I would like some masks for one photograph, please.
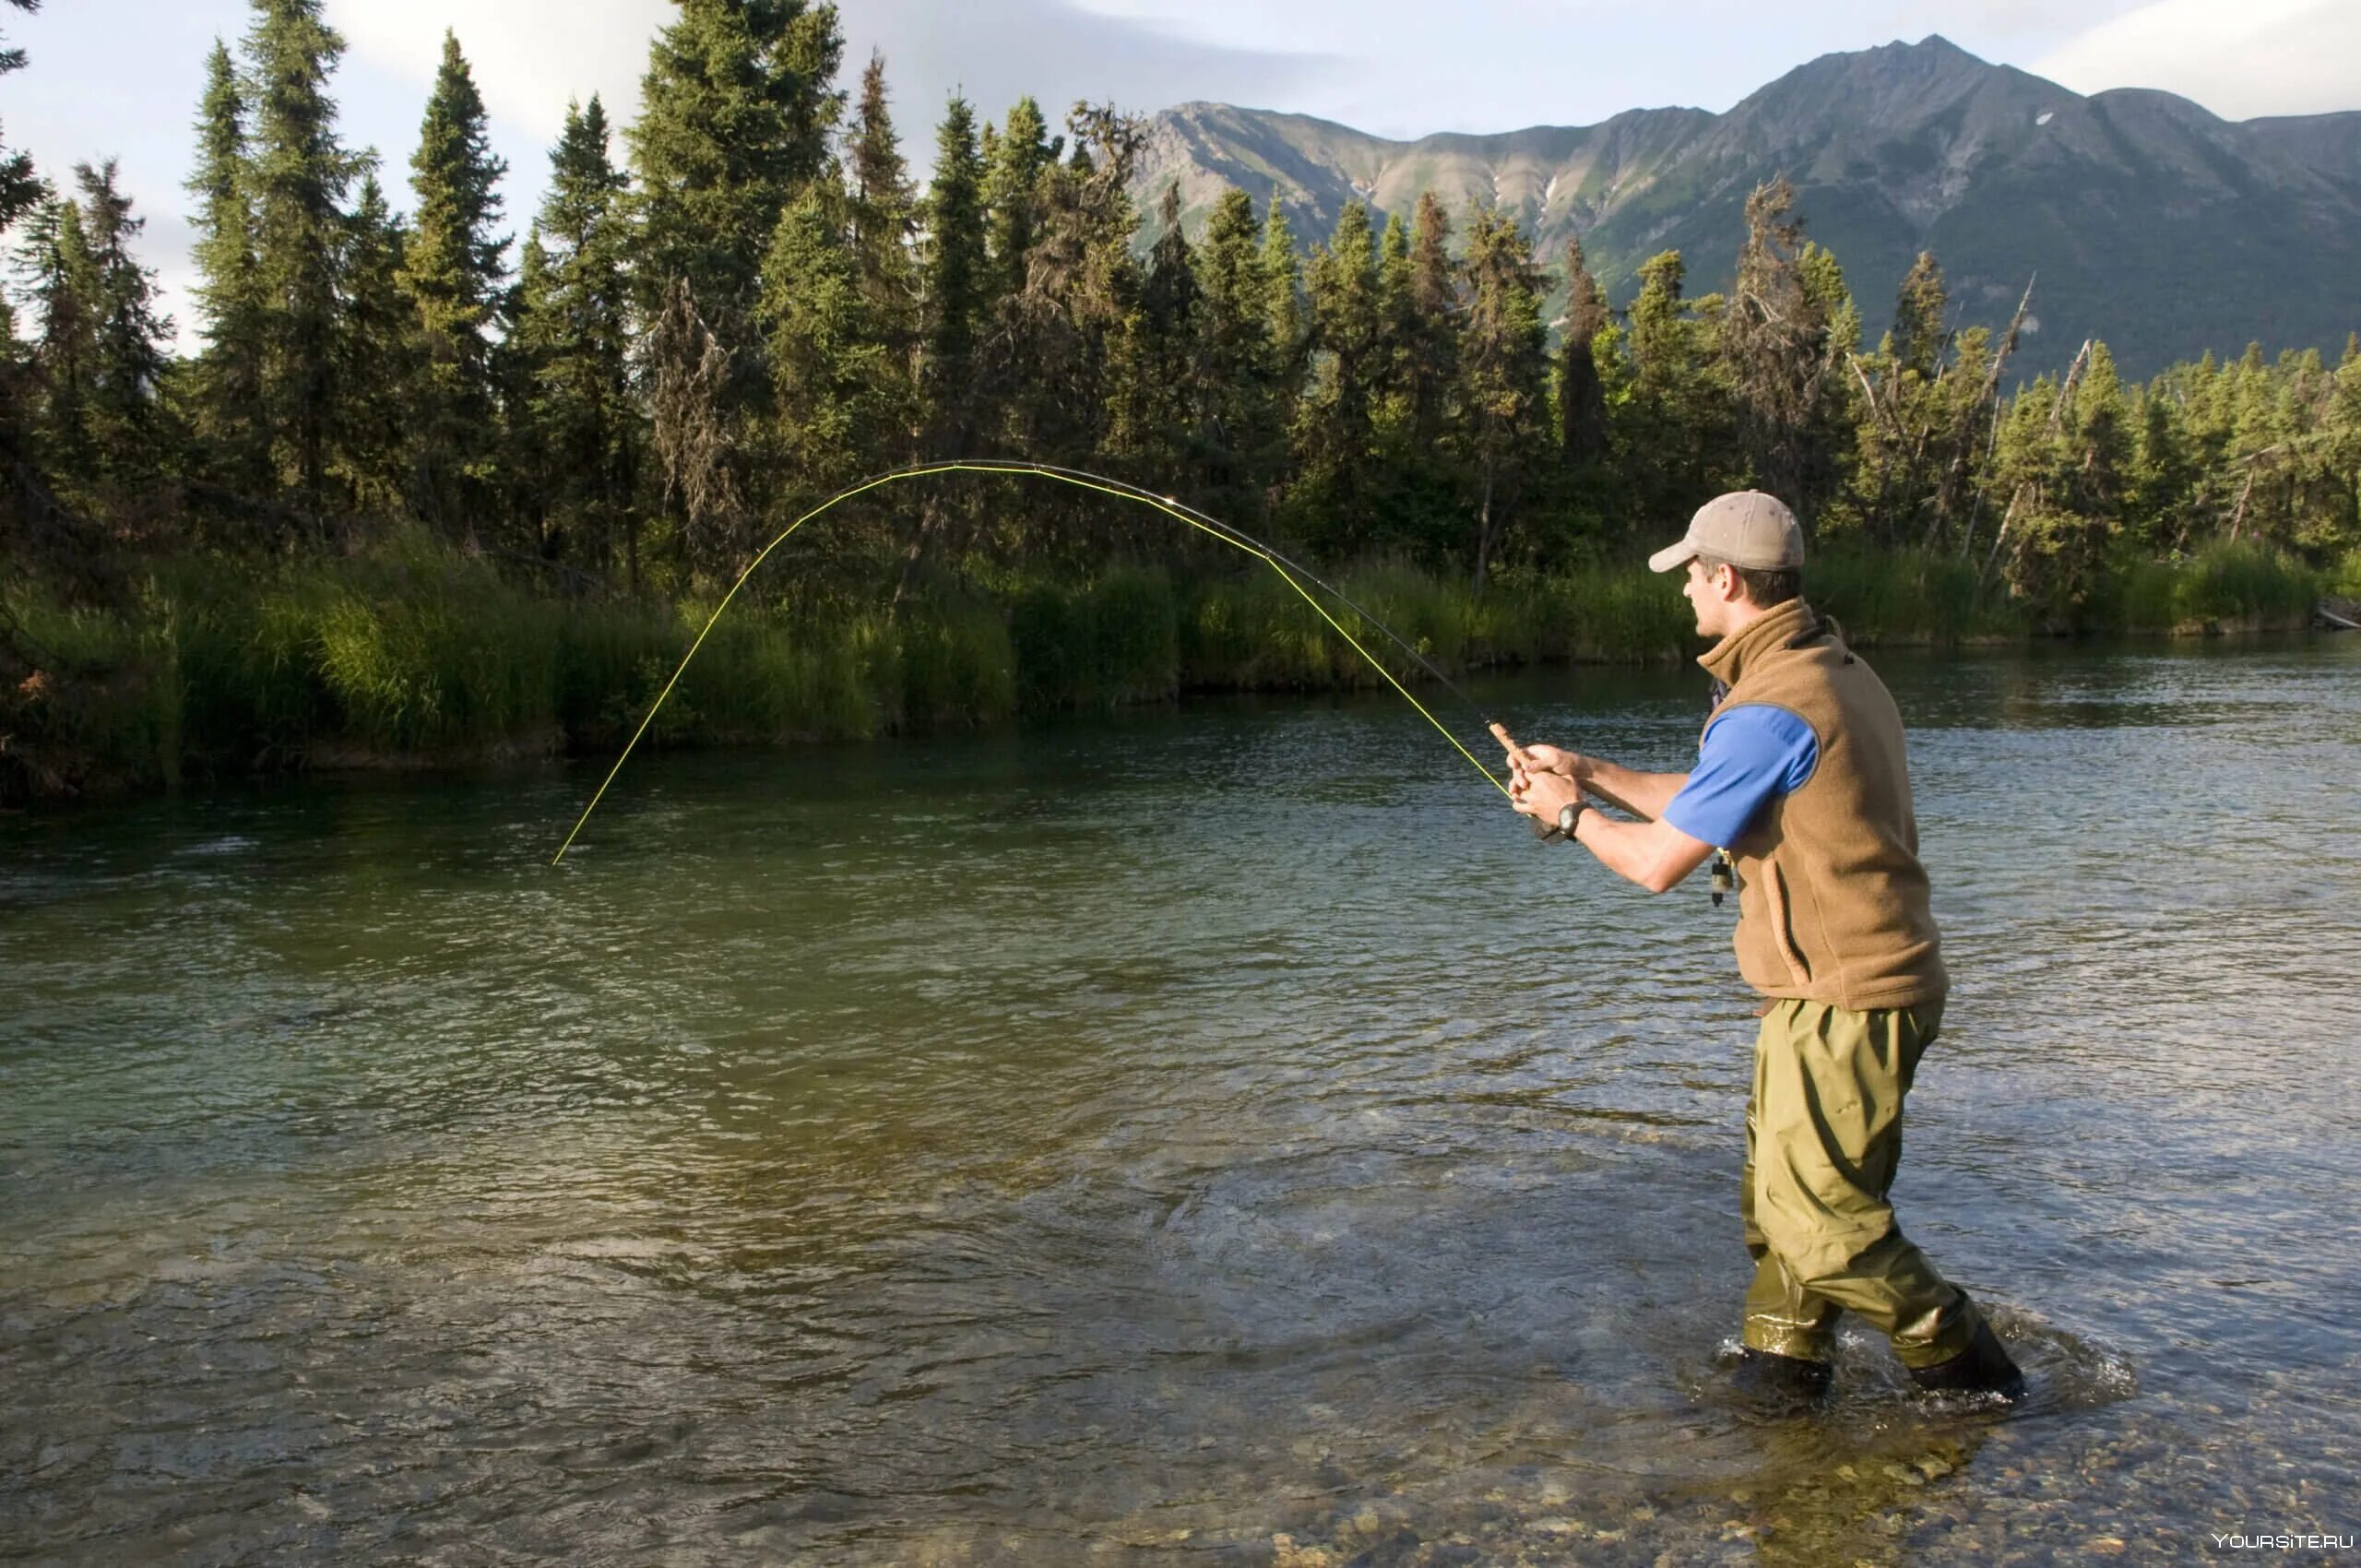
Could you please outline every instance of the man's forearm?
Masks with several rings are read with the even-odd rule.
[[[1712,848],[1658,822],[1619,822],[1595,810],[1584,812],[1576,825],[1574,839],[1609,870],[1653,893],[1665,893],[1686,878],[1711,852]]]
[[[1687,781],[1687,774],[1641,773],[1601,759],[1588,758],[1589,767],[1584,781],[1590,791],[1632,814],[1651,821],[1658,819],[1668,803]]]

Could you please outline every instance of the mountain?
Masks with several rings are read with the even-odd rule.
[[[2086,336],[2105,339],[2128,374],[2147,374],[2177,359],[2240,353],[2248,341],[2337,352],[2361,323],[2361,113],[2225,122],[2190,101],[2158,90],[2119,89],[2086,96],[1933,38],[1819,58],[1765,86],[1723,114],[1679,108],[1627,111],[1599,125],[1391,141],[1309,117],[1198,102],[1156,114],[1133,195],[1151,215],[1168,182],[1180,181],[1186,225],[1195,230],[1226,184],[1265,202],[1275,188],[1303,242],[1324,239],[1351,198],[1407,220],[1421,192],[1433,189],[1457,217],[1474,201],[1516,211],[1553,270],[1574,236],[1614,300],[1627,303],[1639,264],[1662,248],[1683,251],[1693,293],[1727,286],[1741,235],[1742,202],[1754,184],[1783,172],[1795,185],[1807,234],[1836,254],[1875,339],[1889,318],[1900,279],[1920,249],[1937,254],[1963,324],[2003,325],[2032,275],[2038,274],[2025,364],[2061,367]]]

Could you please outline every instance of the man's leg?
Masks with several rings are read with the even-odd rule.
[[[1749,1350],[1815,1362],[1826,1362],[1831,1353],[1834,1325],[1841,1310],[1835,1303],[1807,1292],[1779,1262],[1756,1218],[1756,1168],[1760,1111],[1764,1091],[1765,1043],[1771,1025],[1767,1016],[1757,1041],[1754,1081],[1746,1113],[1745,1133],[1746,1156],[1741,1185],[1740,1212],[1746,1246],[1757,1267],[1745,1299],[1742,1342]]]
[[[1784,1353],[1778,1340],[1809,1313],[1792,1312],[1789,1302],[1829,1303],[1856,1313],[1888,1336],[1902,1361],[1915,1372],[1952,1362],[1976,1344],[1983,1320],[1971,1302],[1901,1233],[1886,1198],[1900,1158],[1903,1104],[1921,1053],[1939,1028],[1941,1006],[1859,1012],[1786,999],[1765,1014],[1758,1043],[1755,1100],[1750,1128],[1750,1247],[1759,1234],[1778,1278],[1766,1286],[1762,1266],[1749,1301],[1747,1344]],[[1754,1313],[1759,1291],[1765,1310],[1759,1327]]]

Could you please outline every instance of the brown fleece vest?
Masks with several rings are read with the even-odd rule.
[[[1770,705],[1793,712],[1810,727],[1819,746],[1815,770],[1800,789],[1767,803],[1730,851],[1739,879],[1740,916],[1734,941],[1742,975],[1766,997],[1807,999],[1858,1011],[1914,1005],[1940,999],[1948,988],[1917,841],[1899,711],[1881,681],[1844,646],[1839,631],[1798,600],[1780,604],[1701,657],[1700,663],[1731,687],[1714,718],[1738,705]]]

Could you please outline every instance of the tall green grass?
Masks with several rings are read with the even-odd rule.
[[[15,621],[52,669],[25,690],[1,694],[0,794],[140,786],[321,761],[449,762],[522,750],[614,750],[636,729],[712,612],[711,600],[555,600],[505,576],[490,563],[409,531],[360,554],[265,566],[195,558],[160,566],[125,609],[70,607],[20,577],[0,590]],[[1486,593],[1394,563],[1347,571],[1338,586],[1367,615],[1305,584],[1325,617],[1275,572],[1176,577],[1162,570],[1121,566],[1087,579],[928,583],[896,607],[803,612],[742,600],[715,626],[647,732],[655,746],[740,745],[859,738],[900,729],[1002,723],[1018,715],[1169,700],[1184,690],[1342,690],[1426,679],[1421,660],[1452,677],[1472,668],[1541,662],[1669,660],[1694,650],[1693,618],[1674,579],[1633,566],[1498,578]],[[2222,545],[2182,562],[2130,564],[2118,574],[2103,624],[2134,632],[2300,619],[2323,588],[2361,597],[2361,553],[2325,574],[2253,546]],[[1833,552],[1812,564],[1807,592],[1863,645],[2026,634],[2030,617],[1976,587],[1971,567],[1914,552],[1883,558]]]
[[[2120,576],[2120,598],[2111,609],[2118,629],[2133,632],[2188,632],[2250,626],[2295,626],[2306,623],[2330,577],[2275,550],[2248,541],[2215,543],[2183,560],[2136,562]]]
[[[2346,552],[2328,575],[2327,590],[2341,598],[2361,600],[2361,548]]]
[[[1964,641],[2022,636],[2029,632],[2032,619],[1995,587],[1979,592],[1975,564],[1915,548],[1884,553],[1835,550],[1812,559],[1806,569],[1807,597],[1816,608],[1839,623],[1848,641],[1862,647],[1909,645],[1945,646]]]
[[[1126,567],[1082,585],[1036,585],[1017,590],[1009,605],[1008,628],[1020,704],[1033,711],[1099,708],[1173,698],[1182,681],[1180,611],[1170,579],[1162,572]]]

